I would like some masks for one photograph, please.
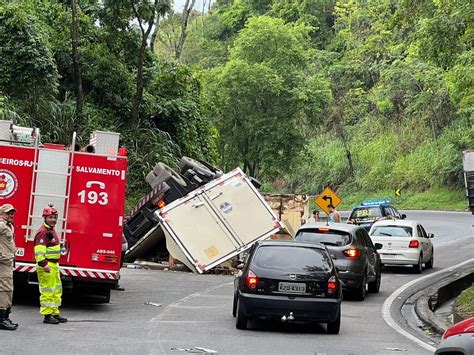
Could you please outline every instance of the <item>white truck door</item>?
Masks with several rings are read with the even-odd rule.
[[[230,173],[229,176],[218,184],[215,184],[205,191],[208,201],[220,215],[225,224],[241,247],[246,246],[255,241],[266,237],[280,227],[278,220],[264,200],[244,174],[238,169]]]
[[[203,271],[215,266],[217,261],[227,256],[230,258],[239,246],[234,242],[232,237],[225,226],[219,220],[219,219],[200,195],[195,195],[183,201],[178,205],[166,211],[161,213],[162,226],[165,232],[168,251],[176,258],[182,262],[191,269],[201,273]]]
[[[201,273],[208,270],[250,247],[253,241],[265,238],[280,229],[280,224],[274,214],[248,180],[240,169],[236,169],[192,192],[184,198],[175,201],[158,212],[158,216],[166,237],[168,252],[191,269]]]

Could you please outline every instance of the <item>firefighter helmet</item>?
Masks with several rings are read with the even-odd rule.
[[[50,205],[49,205],[43,209],[42,217],[46,217],[52,215],[58,215],[58,212],[56,208],[55,209],[51,203]]]

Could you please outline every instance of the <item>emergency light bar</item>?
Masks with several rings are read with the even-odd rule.
[[[368,200],[361,203],[362,206],[376,206],[386,204],[390,204],[390,200],[386,199],[382,199],[384,200]]]

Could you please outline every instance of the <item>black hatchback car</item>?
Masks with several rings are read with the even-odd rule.
[[[340,328],[342,292],[336,270],[327,249],[322,245],[289,241],[263,241],[255,243],[252,248],[245,264],[235,279],[234,284],[234,291],[233,314],[236,319],[236,329],[246,329],[248,320],[253,318],[272,319],[284,322],[318,322],[327,323],[327,332],[331,334],[337,334]]]
[[[344,290],[349,292],[354,298],[361,301],[365,299],[367,287],[369,292],[374,293],[378,293],[380,288],[381,280],[381,261],[380,256],[377,250],[383,247],[379,242],[374,245],[370,237],[365,229],[359,226],[340,223],[331,223],[319,222],[317,223],[307,223],[300,227],[295,237],[296,240],[306,242],[319,243],[325,245],[336,266],[341,283]]]

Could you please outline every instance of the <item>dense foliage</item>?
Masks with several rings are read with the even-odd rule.
[[[206,73],[204,84],[206,102],[212,105],[215,121],[222,134],[220,155],[224,164],[236,159],[245,166],[247,154],[272,167],[256,172],[270,190],[317,193],[328,185],[348,191],[375,191],[400,187],[420,191],[443,186],[458,189],[462,184],[461,150],[474,147],[473,103],[473,13],[468,1],[444,0],[392,0],[368,1],[358,0],[242,1],[219,1],[204,22],[196,21],[192,36],[198,39],[187,46],[184,56],[189,64]],[[286,68],[288,60],[279,56],[287,49],[297,57],[298,51],[290,47],[283,39],[291,33],[290,28],[305,28],[306,32],[298,37],[305,51],[307,63],[298,76]],[[252,72],[247,68],[248,58],[258,58],[249,63],[265,64],[273,59],[280,71],[289,74],[290,81],[277,81],[264,65]],[[295,93],[303,110],[289,114],[288,93]],[[212,61],[208,60],[207,45],[215,40],[220,55]],[[258,141],[259,146],[247,152],[248,145],[238,144],[246,139]],[[259,103],[270,96],[269,110],[262,115]],[[265,123],[256,123],[255,116],[268,123],[272,130],[259,135],[265,128]],[[254,47],[252,40],[262,33],[263,40]],[[247,50],[241,62],[236,62],[236,54]],[[309,81],[314,81],[311,89],[301,90]],[[285,23],[284,36],[276,24]],[[267,147],[263,158],[257,158],[262,151]],[[231,81],[232,76],[240,85]],[[290,63],[292,70],[297,67]]]
[[[398,187],[421,191],[443,187],[461,188],[461,150],[474,147],[474,41],[473,12],[468,0],[217,0],[208,11],[196,10],[189,18],[187,38],[179,61],[173,60],[181,30],[181,15],[173,11],[169,0],[122,0],[112,1],[78,0],[77,45],[84,105],[81,114],[76,109],[77,78],[74,73],[71,39],[73,19],[70,0],[24,0],[3,2],[0,7],[0,118],[12,119],[19,124],[40,126],[45,140],[68,144],[73,130],[78,128],[81,144],[87,144],[89,134],[95,129],[119,131],[130,154],[129,193],[139,197],[147,188],[143,178],[158,160],[175,166],[181,154],[209,160],[227,170],[239,166],[263,181],[265,188],[271,191],[317,193],[328,185],[347,191],[375,191]]]
[[[122,143],[129,148],[129,192],[138,196],[147,189],[144,177],[159,160],[176,167],[181,154],[205,158],[211,157],[216,148],[212,135],[213,130],[207,116],[201,113],[201,89],[199,81],[188,66],[175,62],[163,61],[146,46],[143,58],[143,94],[140,100],[138,121],[133,119],[134,101],[137,97],[137,71],[142,40],[141,31],[137,23],[146,23],[154,10],[157,16],[165,16],[170,7],[167,2],[160,2],[154,9],[148,1],[106,1],[84,0],[78,2],[79,24],[78,43],[82,84],[84,95],[83,125],[76,127],[77,115],[75,103],[75,83],[71,53],[71,5],[69,1],[41,0],[3,2],[0,6],[0,51],[2,59],[0,63],[0,115],[5,119],[13,119],[16,124],[40,127],[44,140],[70,145],[73,130],[78,128],[80,144],[86,145],[93,130],[119,131],[122,135]]]

